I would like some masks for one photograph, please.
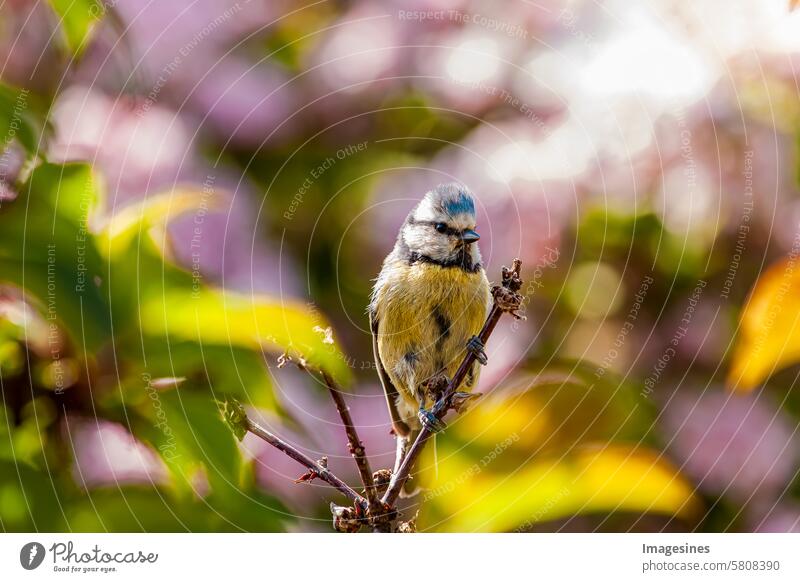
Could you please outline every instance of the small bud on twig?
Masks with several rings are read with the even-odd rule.
[[[397,533],[417,533],[417,526],[416,522],[418,515],[418,511],[413,518],[409,520],[404,522],[400,522],[397,527]]]
[[[302,357],[292,357],[287,351],[277,357],[277,367],[282,368],[289,364],[293,364],[297,366],[300,370],[306,370],[308,366],[307,361]]]
[[[338,506],[331,502],[330,508],[333,518],[333,528],[337,531],[347,533],[354,533],[359,531],[363,523],[355,508],[351,507]]]
[[[383,493],[389,485],[392,475],[392,471],[388,469],[381,469],[374,472],[373,477],[375,487],[378,493]]]

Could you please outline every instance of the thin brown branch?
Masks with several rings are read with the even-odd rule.
[[[520,318],[516,311],[520,307],[522,298],[518,293],[522,283],[519,275],[521,264],[520,259],[515,259],[511,269],[503,268],[502,284],[492,288],[494,303],[478,336],[485,346],[503,313],[510,313],[516,317]],[[434,433],[424,426],[406,454],[398,470],[392,477],[390,484],[381,501],[387,506],[393,507],[414,465],[428,440]],[[477,358],[473,352],[468,350],[461,364],[447,386],[442,396],[434,406],[432,411],[440,421],[453,406],[453,397]]]
[[[250,419],[245,419],[247,430],[281,451],[305,467],[317,477],[325,481],[338,490],[359,506],[365,511],[368,506],[367,500],[334,474],[325,466],[309,457],[288,443]]]
[[[304,359],[296,359],[284,353],[279,359],[278,367],[282,367],[288,363],[294,363],[299,369],[313,373],[318,373],[322,378],[335,405],[344,426],[350,452],[355,461],[371,513],[375,515],[382,512],[382,507],[379,498],[373,475],[363,442],[360,440],[348,406],[343,397],[342,389],[330,374],[324,370],[310,367]]]
[[[371,513],[378,514],[382,509],[369,461],[363,443],[360,439],[355,426],[348,406],[343,398],[341,389],[332,377],[326,371],[321,371],[321,375],[333,400],[344,426],[348,441],[349,450],[356,463],[361,481],[363,485]]]

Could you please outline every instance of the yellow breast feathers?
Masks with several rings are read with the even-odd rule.
[[[390,275],[377,290],[375,305],[378,324],[378,351],[382,363],[402,398],[410,405],[420,405],[420,384],[435,374],[442,372],[451,378],[463,357],[467,340],[478,333],[485,319],[490,303],[489,284],[482,269],[475,273],[470,273],[458,268],[444,268],[435,264],[419,263],[406,265],[394,265]],[[464,388],[469,389],[477,382],[477,370],[467,378]]]

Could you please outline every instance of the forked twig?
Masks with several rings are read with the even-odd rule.
[[[328,469],[326,461],[316,461],[248,417],[242,405],[236,401],[228,400],[223,405],[223,416],[239,440],[248,432],[252,433],[307,468],[309,477],[303,476],[298,481],[308,481],[316,477],[326,482],[341,492],[357,505],[361,510],[366,510],[368,506],[367,500]]]
[[[311,472],[337,489],[363,509],[367,509],[367,502],[364,498],[328,469],[324,464],[314,460],[253,421],[247,418],[247,430],[267,442],[304,466]]]
[[[347,435],[349,450],[356,463],[369,506],[372,513],[376,513],[381,507],[371,468],[363,443],[359,437],[351,416],[349,408],[343,398],[341,389],[332,377],[326,372],[322,370],[321,374],[342,421]]]

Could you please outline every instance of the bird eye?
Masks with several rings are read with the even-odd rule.
[[[433,226],[437,231],[438,232],[443,234],[447,232],[448,228],[446,224],[444,223],[437,223]]]

